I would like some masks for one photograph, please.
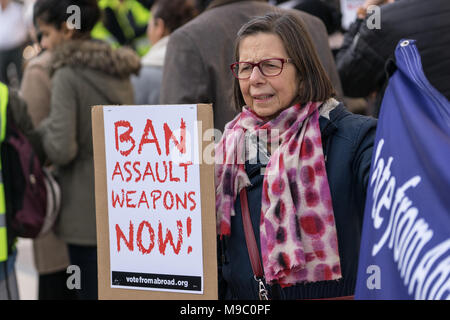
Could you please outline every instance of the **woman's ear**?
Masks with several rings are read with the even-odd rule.
[[[164,20],[160,18],[156,18],[154,21],[155,29],[155,31],[157,35],[159,38],[163,38],[166,34],[166,28]]]

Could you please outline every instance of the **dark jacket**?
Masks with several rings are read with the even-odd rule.
[[[402,0],[380,7],[380,29],[369,29],[365,21],[358,20],[351,26],[349,31],[345,36],[343,45],[337,56],[337,65],[345,96],[354,97],[365,97],[374,91],[383,90],[387,79],[384,69],[387,60],[394,55],[395,48],[402,38],[415,39],[422,58],[422,63],[425,74],[434,87],[450,100],[450,0]]]
[[[369,117],[352,114],[345,109],[343,104],[339,104],[335,109],[330,112],[330,119],[320,116],[319,121],[323,144],[327,173],[332,199],[337,231],[341,268],[343,278],[336,281],[325,281],[293,286],[282,289],[277,285],[269,288],[272,299],[310,299],[353,295],[356,282],[356,276],[365,200],[376,128],[376,119]],[[219,292],[222,299],[258,299],[258,286],[253,276],[244,235],[239,195],[235,204],[236,215],[231,218],[231,236],[219,240]],[[260,173],[261,163],[250,165],[246,163],[246,170],[253,186],[247,188],[250,214],[257,244],[260,249],[259,227],[263,177]]]
[[[173,32],[170,37],[165,60],[160,99],[160,104],[201,103],[213,103],[214,117],[214,127],[223,131],[224,125],[235,117],[236,113],[233,107],[232,98],[232,89],[233,77],[229,67],[233,62],[234,44],[237,33],[241,26],[253,17],[262,15],[280,9],[267,3],[263,0],[214,0],[207,9],[197,17]],[[338,94],[342,91],[340,82],[335,63],[328,42],[328,36],[324,25],[317,17],[295,10],[304,23],[318,52],[319,57]]]

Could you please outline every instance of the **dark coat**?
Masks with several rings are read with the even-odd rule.
[[[160,99],[160,104],[201,103],[213,103],[214,117],[214,127],[222,131],[226,123],[232,120],[236,114],[232,101],[232,89],[233,77],[229,66],[234,62],[234,44],[237,33],[241,26],[255,16],[260,16],[280,9],[267,3],[263,0],[254,1],[242,0],[214,0],[207,9],[197,17],[173,32],[170,37],[165,60]],[[328,42],[327,32],[323,23],[317,18],[311,15],[295,10],[304,23],[318,52],[319,57],[339,96],[342,90],[335,63]]]
[[[343,104],[339,104],[335,109],[330,112],[330,119],[320,116],[319,121],[323,144],[327,174],[329,182],[336,224],[341,265],[342,279],[335,281],[326,281],[294,286],[282,289],[277,285],[269,288],[272,298],[289,299],[310,299],[354,295],[360,242],[365,201],[376,128],[376,119],[369,117],[352,114],[345,109]],[[235,204],[236,215],[231,218],[231,236],[219,240],[219,289],[220,297],[226,299],[258,299],[258,287],[252,272],[243,230],[240,201],[239,195]],[[250,165],[246,163],[246,170],[253,186],[247,188],[250,214],[257,244],[260,249],[259,227],[263,177],[260,173],[261,163]]]
[[[365,97],[374,91],[383,90],[387,79],[384,69],[385,65],[389,58],[393,57],[396,46],[402,38],[414,39],[421,55],[423,68],[426,75],[431,84],[450,100],[450,0],[401,0],[381,7],[380,14],[381,21],[380,29],[369,29],[364,21],[358,20],[351,26],[349,31],[345,36],[343,45],[337,56],[337,65],[345,95],[352,97]]]

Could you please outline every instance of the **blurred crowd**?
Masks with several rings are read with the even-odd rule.
[[[246,19],[275,10],[275,6],[284,10],[298,10],[308,14],[305,19],[322,64],[336,92],[336,99],[341,100],[351,112],[377,118],[390,69],[388,62],[401,38],[415,38],[422,54],[424,70],[430,81],[441,93],[450,98],[450,60],[447,53],[450,48],[450,12],[448,0],[292,0],[288,1],[190,0],[106,0],[92,1],[26,0],[0,0],[0,80],[11,89],[17,89],[27,105],[32,122],[42,139],[40,146],[42,162],[59,166],[59,177],[62,188],[72,199],[63,198],[61,215],[54,231],[34,241],[34,254],[39,276],[39,299],[97,299],[97,261],[91,127],[90,112],[76,114],[70,107],[71,102],[79,109],[96,104],[146,104],[213,103],[215,128],[222,130],[237,113],[231,106],[233,75],[228,70],[233,58],[232,48],[237,31]],[[81,290],[77,292],[68,289],[66,267],[71,264],[80,265],[84,271]],[[63,12],[73,3],[81,7],[81,17],[76,16],[77,10]],[[81,20],[80,28],[69,28],[64,22]],[[10,289],[8,297],[0,294],[0,298],[17,298]],[[370,10],[372,5],[378,6],[379,10]]]

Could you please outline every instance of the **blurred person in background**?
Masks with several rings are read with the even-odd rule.
[[[281,8],[292,8],[304,11],[316,16],[322,20],[326,26],[329,37],[329,45],[335,58],[342,45],[344,37],[343,32],[351,19],[356,19],[356,14],[358,3],[363,4],[364,0],[295,0],[278,0],[277,5]],[[351,98],[344,95],[343,101],[348,109],[353,113],[362,114],[366,114],[368,105],[366,100],[362,98]]]
[[[327,29],[328,34],[330,35],[337,31],[341,29],[341,14],[336,6],[329,1],[319,0],[292,0],[290,1],[282,1],[278,6],[282,8],[289,9],[295,9],[303,11],[313,15],[321,19],[325,25]]]
[[[28,114],[26,104],[17,90],[6,85],[0,81],[0,115],[2,120],[0,124],[1,165],[0,176],[0,300],[19,300],[19,295],[15,267],[17,255],[17,229],[13,225],[13,216],[17,207],[17,193],[18,186],[17,175],[13,173],[17,159],[17,155],[9,154],[12,149],[10,143],[3,143],[16,134],[16,129],[10,129],[12,124],[26,136],[38,158],[43,160],[43,155],[39,135],[34,129],[31,119]]]
[[[91,34],[93,38],[106,41],[115,48],[122,46],[127,46],[131,47],[141,56],[148,52],[150,46],[146,36],[147,23],[150,16],[149,10],[154,1],[150,0],[99,0],[98,4],[102,12],[102,16],[93,29]]]
[[[65,300],[75,298],[74,291],[68,289],[66,284],[67,278],[66,268],[70,265],[68,250],[66,243],[56,235],[54,231],[50,230],[49,232],[33,240],[33,254],[36,269],[39,275],[38,288],[38,300]],[[20,92],[27,105],[27,109],[32,121],[34,127],[38,127],[42,121],[48,116],[50,111],[51,89],[50,70],[51,54],[51,50],[43,50],[35,57],[27,62],[23,75]],[[41,34],[36,34],[36,28],[30,28],[31,38],[37,41],[41,38]],[[57,43],[50,43],[49,46],[52,47]],[[53,37],[50,42],[57,41]]]
[[[237,32],[241,26],[255,16],[283,9],[268,4],[266,0],[251,1],[245,0],[214,0],[212,1],[204,1],[205,10],[198,16],[171,34],[167,49],[162,80],[160,102],[162,104],[199,103],[213,103],[214,121],[214,127],[219,130],[223,130],[226,123],[236,115],[236,111],[232,107],[232,90],[229,85],[233,77],[229,71],[229,66],[233,61],[233,50],[232,46]],[[330,50],[326,28],[319,18],[294,9],[305,24],[318,51],[320,59],[339,96],[341,95],[341,87],[334,60]]]
[[[168,41],[171,33],[179,27],[187,22],[196,16],[198,12],[193,1],[194,0],[173,0],[169,1],[159,0],[151,7],[152,16],[149,21],[147,32],[147,36],[152,45],[150,50],[141,60],[142,67],[138,77],[131,77],[135,92],[135,104],[149,104],[151,105],[159,104],[160,91],[162,78],[164,60]]]
[[[3,165],[0,165],[0,300],[18,300],[19,296],[15,265],[17,257],[16,238],[8,229],[9,221],[8,217],[7,192],[7,187],[3,170]],[[0,116],[3,120],[9,116],[13,110],[20,110],[26,114],[26,107],[16,91],[11,89],[4,83],[0,81]],[[7,127],[7,121],[0,121],[0,146],[6,137]],[[4,159],[5,155],[2,148],[0,160]]]
[[[4,0],[0,0],[0,81],[15,88],[19,88],[22,75],[22,53],[24,45],[28,38],[24,15],[24,10],[23,1]]]
[[[81,271],[81,289],[75,291],[79,299],[97,299],[97,262],[96,229],[91,109],[95,105],[131,105],[134,101],[130,75],[138,72],[140,65],[139,58],[132,49],[121,48],[114,50],[107,43],[91,39],[90,32],[100,17],[100,10],[95,0],[37,0],[34,9],[34,19],[42,36],[40,43],[43,48],[51,51],[50,74],[52,83],[49,116],[42,121],[36,130],[40,135],[47,160],[57,168],[62,197],[61,210],[55,229],[56,234],[68,244],[70,263],[79,267]],[[68,15],[66,11],[69,5],[79,5],[81,14],[80,28],[74,28],[67,23]]]
[[[200,13],[204,11],[210,3],[213,0],[196,0],[196,4],[197,8],[198,9]]]

